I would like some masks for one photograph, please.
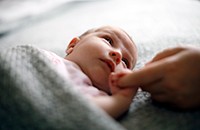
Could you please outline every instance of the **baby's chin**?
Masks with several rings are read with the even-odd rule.
[[[93,70],[93,73],[90,73],[89,72],[88,76],[92,82],[93,86],[102,91],[107,92],[105,93],[110,93],[109,79],[109,75],[108,75],[104,73],[99,73],[102,72],[101,70],[98,74],[97,76],[97,73],[96,73],[95,74]],[[95,71],[96,72],[98,71]]]
[[[103,91],[108,94],[110,95],[111,93],[110,88],[108,84],[93,84],[95,87],[101,91]]]
[[[111,93],[110,88],[105,88],[107,89],[102,89],[102,91],[103,91],[109,95],[111,95]]]

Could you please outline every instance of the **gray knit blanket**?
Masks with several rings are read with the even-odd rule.
[[[86,98],[74,90],[70,80],[62,77],[54,67],[49,60],[39,49],[33,46],[17,46],[0,52],[0,130],[147,130],[145,129],[152,130],[200,130],[200,111],[185,112],[173,111],[163,107],[154,105],[151,101],[148,93],[139,91],[134,99],[129,111],[119,119],[115,120],[110,117],[103,111],[92,103],[88,102]]]

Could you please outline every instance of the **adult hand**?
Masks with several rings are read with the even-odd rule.
[[[173,107],[184,109],[199,108],[200,106],[200,48],[188,47],[178,47],[174,48],[167,49],[159,53],[146,65],[142,68],[138,70],[132,72],[131,74],[123,76],[118,82],[118,85],[122,87],[129,86],[140,86],[144,91],[148,91],[151,95],[152,99],[160,103],[166,104]]]

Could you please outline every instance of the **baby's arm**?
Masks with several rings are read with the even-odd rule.
[[[119,74],[112,73],[110,76],[110,83],[111,91],[112,95],[110,96],[98,96],[93,98],[92,100],[99,106],[104,110],[111,116],[114,118],[118,118],[120,116],[129,109],[129,107],[132,102],[132,100],[136,93],[138,88],[128,87],[126,87],[120,88],[117,84],[118,79],[124,75],[126,74],[124,73],[117,73]]]

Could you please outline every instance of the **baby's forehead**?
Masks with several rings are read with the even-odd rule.
[[[133,40],[127,32],[120,28],[119,27],[111,26],[107,25],[109,26],[104,26],[97,28],[93,28],[83,33],[80,37],[80,38],[90,34],[98,33],[99,34],[109,34],[114,36],[122,41],[122,43],[128,43],[130,47],[131,46],[134,46],[132,47],[136,49],[137,48]]]
[[[92,31],[97,32],[103,32],[113,35],[115,35],[117,38],[126,43],[130,43],[130,46],[133,45],[135,49],[136,46],[133,40],[127,32],[122,29],[118,27],[109,26],[105,26],[100,28],[99,28],[95,30]]]
[[[95,33],[99,32],[97,33],[103,33],[107,32],[105,33],[115,34],[122,35],[126,32],[121,29],[117,27],[109,26],[103,26],[98,28],[93,28],[88,30],[81,35],[80,37],[81,37],[85,36],[89,34]]]
[[[117,27],[108,26],[104,26],[99,28],[98,28],[93,31],[98,32],[104,32],[117,35],[124,35],[125,34],[123,30]]]
[[[120,39],[124,41],[130,40],[134,45],[134,41],[133,40],[127,32],[122,29],[118,27],[110,26],[106,26],[96,29],[95,33],[96,32],[102,32],[103,34],[103,32],[114,35]]]

